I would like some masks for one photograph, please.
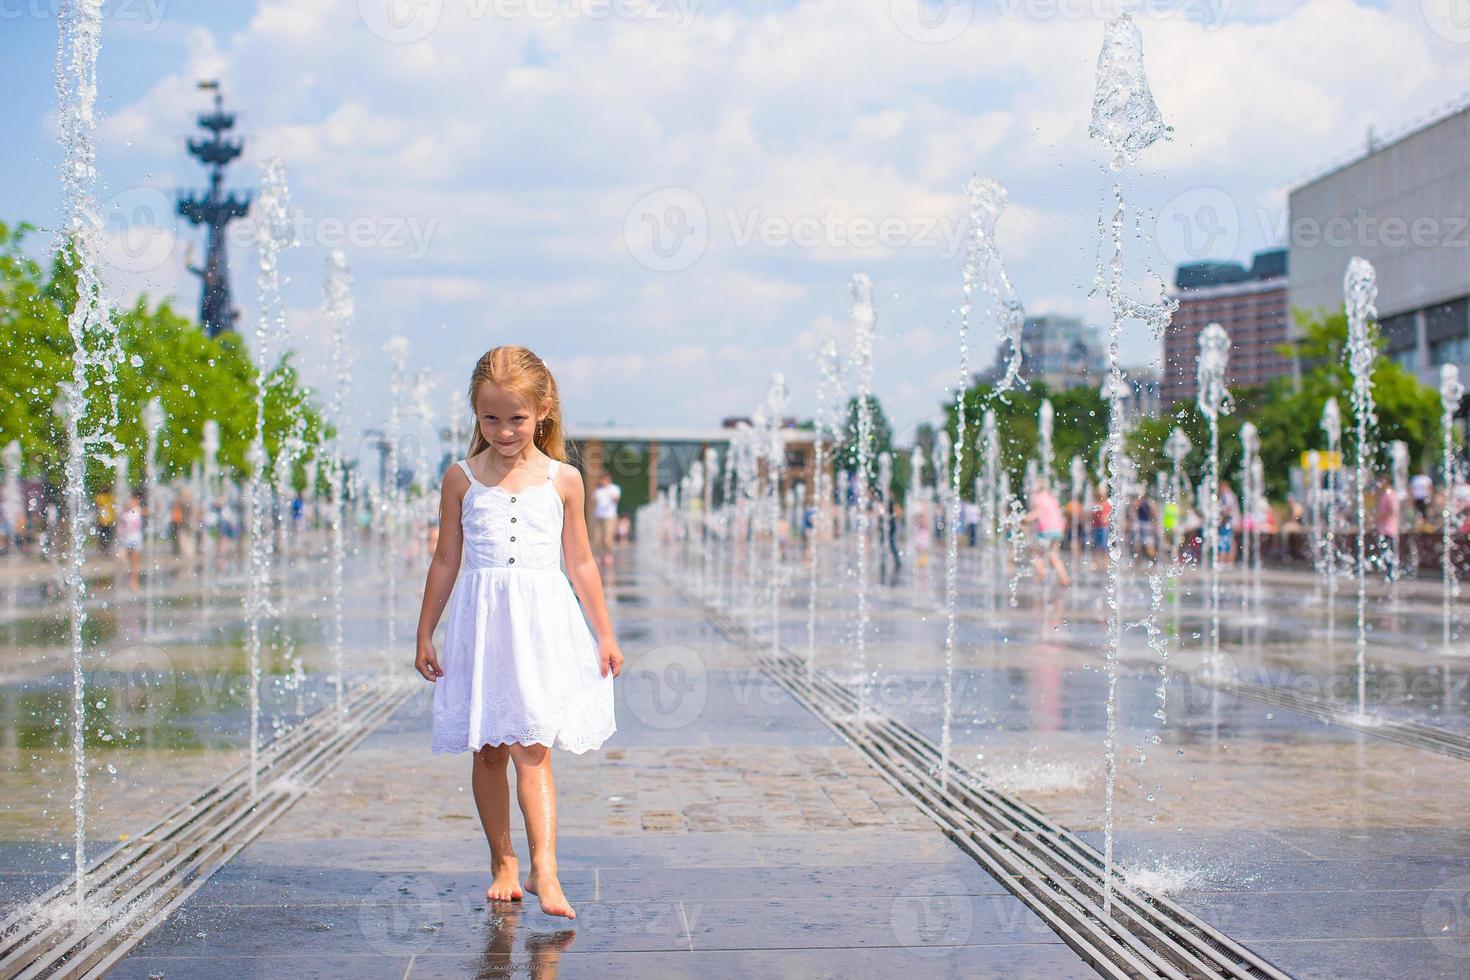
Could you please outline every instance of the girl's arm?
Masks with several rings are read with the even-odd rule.
[[[620,674],[623,658],[616,639],[607,609],[597,563],[590,546],[585,520],[585,492],[581,474],[573,465],[562,465],[555,480],[563,502],[564,510],[562,547],[569,579],[581,605],[591,621],[599,642],[599,667],[603,676]]]
[[[438,541],[428,572],[417,629],[417,650],[415,667],[422,676],[432,682],[443,676],[432,641],[433,635],[456,581],[462,553],[461,502],[469,483],[468,478],[457,465],[450,465],[442,480]]]

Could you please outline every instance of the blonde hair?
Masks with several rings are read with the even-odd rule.
[[[555,379],[542,359],[524,346],[502,345],[487,351],[476,363],[469,386],[469,402],[476,419],[468,455],[473,457],[490,445],[480,427],[475,401],[480,387],[487,383],[512,391],[539,411],[542,404],[549,402],[550,407],[546,419],[538,421],[534,441],[535,446],[548,457],[560,461],[567,459],[558,390]]]

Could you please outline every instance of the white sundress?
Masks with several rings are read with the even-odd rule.
[[[546,481],[514,492],[478,482],[463,459],[458,464],[471,480],[462,500],[463,559],[450,602],[440,663],[444,675],[435,682],[432,748],[434,754],[465,752],[500,743],[540,744],[579,753],[598,748],[615,730],[612,675],[601,676],[597,644],[561,565],[562,503],[554,483],[559,463],[553,459]]]

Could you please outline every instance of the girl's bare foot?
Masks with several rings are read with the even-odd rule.
[[[558,879],[555,873],[537,872],[533,869],[524,886],[526,892],[538,896],[542,913],[574,919],[576,914],[567,901]]]
[[[491,884],[487,890],[487,899],[494,901],[516,901],[522,898],[522,891],[518,883],[518,862],[513,858],[506,858],[497,867]]]

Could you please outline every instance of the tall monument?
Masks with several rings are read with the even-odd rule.
[[[233,328],[239,312],[233,306],[230,290],[225,234],[227,223],[248,213],[250,194],[237,197],[233,191],[224,194],[222,186],[224,168],[242,152],[243,141],[226,139],[223,134],[235,127],[235,115],[224,111],[218,80],[200,81],[199,87],[214,92],[214,109],[198,116],[198,125],[210,134],[207,138],[187,140],[188,152],[209,168],[210,187],[203,196],[193,193],[181,194],[177,201],[177,213],[196,225],[203,225],[208,229],[205,261],[202,267],[190,264],[186,268],[200,278],[202,286],[199,321],[211,338]]]

